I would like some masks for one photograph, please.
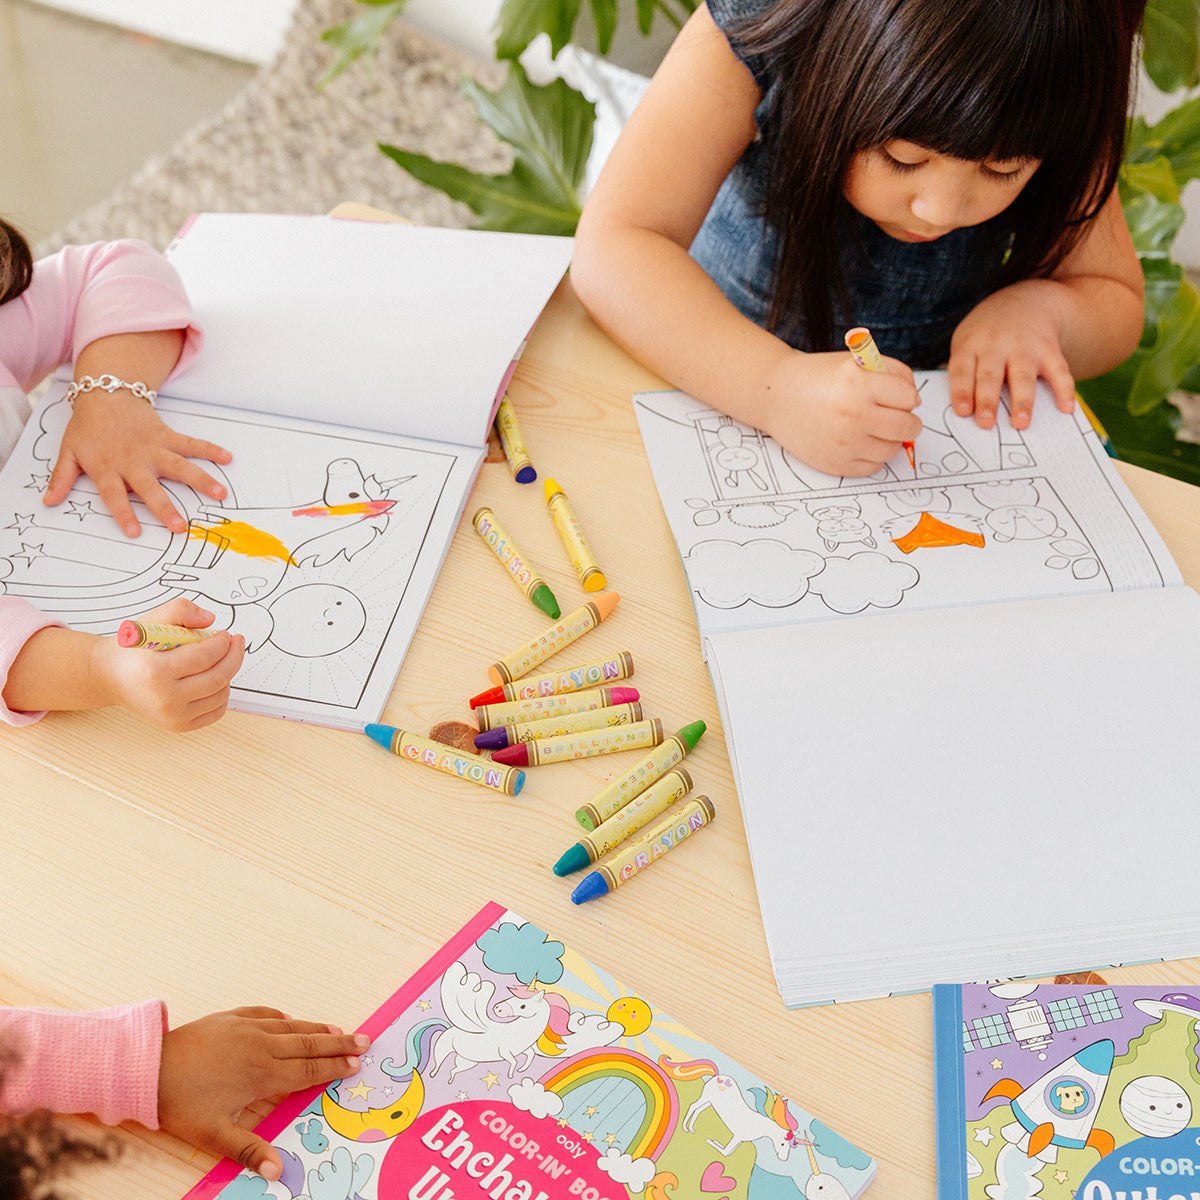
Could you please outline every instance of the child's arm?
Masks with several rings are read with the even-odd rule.
[[[989,428],[995,423],[1001,385],[1008,382],[1014,428],[1028,427],[1038,378],[1045,378],[1061,411],[1072,411],[1075,379],[1096,376],[1118,365],[1136,348],[1143,329],[1143,276],[1115,189],[1078,244],[1049,279],[1028,279],[1002,289],[978,304],[959,325],[952,339],[949,369],[952,404],[962,416],[974,412],[979,425]]]
[[[158,480],[175,479],[219,501],[225,498],[226,488],[190,459],[199,458],[221,463],[230,462],[231,454],[215,444],[175,432],[163,422],[152,405],[123,388],[111,393],[99,389],[78,394],[43,501],[47,506],[61,504],[80,475],[88,475],[96,485],[101,500],[129,537],[141,532],[129,500],[130,492],[142,499],[153,514],[171,530],[183,533],[187,524]],[[185,344],[183,329],[109,335],[89,342],[76,358],[74,378],[110,374],[129,383],[142,382],[155,392],[171,373]]]
[[[346,1035],[333,1026],[293,1020],[273,1008],[244,1008],[213,1014],[168,1031],[165,1006],[158,1000],[142,1004],[85,1012],[44,1009],[0,1009],[0,1043],[7,1057],[0,1102],[0,1112],[19,1113],[42,1107],[56,1113],[93,1113],[106,1125],[132,1119],[152,1129],[161,1128],[213,1154],[227,1156],[267,1178],[279,1178],[281,1165],[277,1152],[255,1134],[237,1125],[234,1118],[248,1103],[351,1075],[360,1069],[359,1055],[370,1043],[364,1035]]]
[[[702,5],[684,27],[619,138],[587,203],[577,232],[571,279],[583,304],[618,343],[675,385],[747,424],[763,429],[805,462],[834,474],[869,475],[920,433],[920,422],[911,411],[919,401],[908,369],[891,359],[887,376],[863,372],[846,353],[803,354],[741,315],[687,251],[721,183],[756,133],[753,112],[761,95],[755,82]]]
[[[213,637],[163,652],[119,647],[115,637],[103,637],[22,617],[33,609],[14,598],[0,598],[0,699],[0,720],[20,724],[47,710],[78,710],[121,704],[164,728],[182,732],[194,731],[220,719],[228,704],[230,683],[244,658],[244,639],[221,631]],[[151,620],[202,629],[212,623],[214,615],[179,597],[145,615]],[[18,604],[23,612],[5,612]]]
[[[29,390],[65,361],[75,363],[75,376],[107,374],[157,390],[175,367],[187,361],[198,349],[202,334],[191,322],[191,308],[178,275],[167,260],[143,242],[129,239],[67,248],[35,263],[30,287],[0,308],[0,385]],[[225,488],[187,458],[230,462],[230,453],[208,442],[179,435],[167,427],[147,402],[122,389],[110,395],[94,390],[79,395],[45,501],[59,504],[82,472],[93,477],[104,501],[130,537],[140,532],[126,493],[135,492],[168,527],[181,532],[185,525],[157,479],[177,479],[216,499],[224,498]]]

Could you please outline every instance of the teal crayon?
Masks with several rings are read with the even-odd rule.
[[[572,902],[579,904],[608,894],[667,853],[715,818],[715,809],[707,795],[697,795],[655,825],[643,836],[585,877],[571,894]]]

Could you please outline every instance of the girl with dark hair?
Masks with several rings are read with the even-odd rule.
[[[1027,427],[1039,377],[1065,412],[1073,406],[1074,379],[1103,373],[1132,353],[1142,332],[1142,276],[1114,187],[1122,156],[1133,49],[1145,0],[1113,4],[1079,0],[710,0],[689,19],[626,126],[588,201],[577,234],[572,280],[582,302],[618,342],[678,387],[772,436],[799,459],[833,475],[870,476],[921,431],[911,370],[948,365],[953,408],[990,428],[1007,383],[1014,428]],[[886,375],[861,371],[842,347],[847,330],[867,325],[885,357]]]
[[[0,1007],[0,1200],[49,1200],[52,1182],[77,1163],[105,1158],[114,1143],[93,1143],[74,1136],[49,1120],[49,1114],[93,1113],[106,1126],[132,1119],[151,1129],[160,1128],[216,1156],[230,1158],[267,1179],[279,1179],[282,1164],[277,1151],[255,1133],[235,1123],[240,1110],[254,1102],[356,1074],[369,1039],[363,1034],[345,1034],[335,1026],[295,1020],[272,1008],[251,1007],[213,1014],[169,1030],[163,1003],[153,1002],[85,1012]]]
[[[214,444],[175,433],[160,419],[152,404],[158,387],[196,352],[200,339],[180,279],[168,262],[145,243],[129,240],[68,247],[36,264],[23,237],[9,224],[0,221],[0,463],[7,458],[31,413],[26,393],[63,363],[74,363],[74,381],[68,393],[74,407],[42,502],[60,505],[82,474],[90,477],[101,500],[130,537],[141,531],[129,498],[135,493],[167,528],[182,533],[187,526],[159,481],[176,479],[219,501],[226,489],[193,460],[229,462],[230,454]],[[118,649],[116,639],[68,629],[18,597],[5,596],[0,579],[0,723],[21,724],[37,719],[46,709],[79,709],[121,704],[172,730],[195,730],[218,719],[226,709],[230,682],[244,658],[244,640],[225,631],[165,654],[131,654]],[[197,627],[210,626],[214,616],[181,597],[146,614],[152,620]]]

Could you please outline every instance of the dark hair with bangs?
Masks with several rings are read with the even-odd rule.
[[[853,155],[897,138],[964,160],[1037,158],[1042,163],[1007,210],[1015,234],[1010,253],[993,281],[996,288],[1029,276],[1047,276],[1062,262],[1114,187],[1123,152],[1133,47],[1146,0],[798,0],[780,0],[733,31],[745,54],[762,56],[777,82],[770,92],[763,136],[769,166],[763,213],[778,235],[771,328],[796,304],[806,320],[811,349],[833,349],[834,302],[844,296],[838,257],[849,207],[841,194]]]
[[[32,279],[33,260],[27,241],[17,229],[6,221],[0,219],[0,304],[5,303],[19,295],[28,287]]]

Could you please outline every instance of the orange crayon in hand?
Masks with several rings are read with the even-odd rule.
[[[870,331],[864,327],[856,327],[845,334],[845,343],[855,362],[864,369],[876,373],[886,373],[886,369]],[[913,442],[905,440],[902,444],[911,467],[915,473],[915,447]]]

